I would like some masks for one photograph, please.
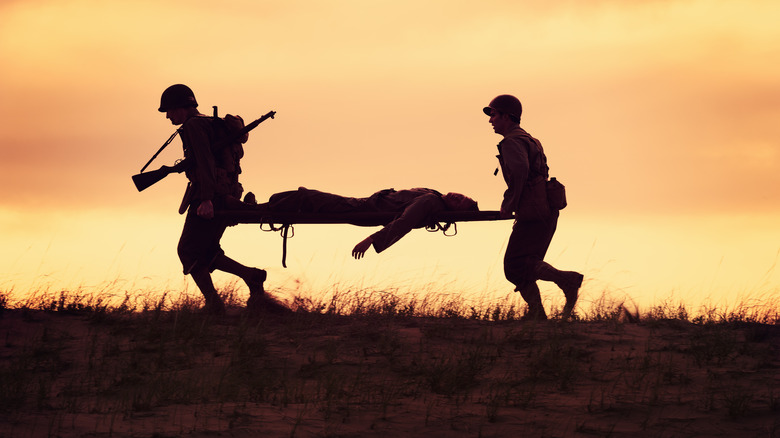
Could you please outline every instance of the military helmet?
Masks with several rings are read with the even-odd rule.
[[[187,107],[197,107],[198,105],[193,92],[188,86],[181,84],[176,84],[169,87],[162,93],[160,106],[158,111],[162,112],[166,112],[173,109]]]
[[[492,110],[508,114],[517,122],[519,123],[522,113],[522,103],[514,96],[504,94],[506,95],[500,95],[494,98],[489,104],[489,105],[483,108],[483,112],[487,115],[491,115]]]

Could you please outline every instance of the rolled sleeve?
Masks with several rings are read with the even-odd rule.
[[[434,194],[427,194],[417,198],[405,208],[401,215],[389,223],[384,227],[372,235],[374,249],[379,253],[383,251],[395,243],[407,234],[413,229],[425,226],[427,221],[432,214],[445,209],[444,204],[440,197]]]

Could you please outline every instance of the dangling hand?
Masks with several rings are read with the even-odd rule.
[[[363,257],[365,253],[370,247],[374,240],[370,236],[365,239],[357,244],[353,249],[352,254],[355,259],[359,259]]]

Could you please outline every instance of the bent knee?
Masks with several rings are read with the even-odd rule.
[[[533,273],[533,269],[535,262],[529,257],[523,257],[519,258],[505,258],[504,263],[504,271],[506,279],[516,286],[516,290],[520,290],[525,288],[536,280]]]

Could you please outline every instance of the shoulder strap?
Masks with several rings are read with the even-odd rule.
[[[527,154],[529,158],[529,180],[541,175],[547,180],[549,173],[549,168],[546,162],[546,157],[543,152],[543,148],[538,140],[523,130],[517,130],[510,137],[522,139],[526,147]],[[500,142],[497,147],[499,153],[496,157],[501,161],[502,147]],[[531,142],[537,146],[537,153],[532,153],[531,146]],[[498,174],[499,169],[497,167],[494,172],[494,176]],[[538,166],[536,165],[537,160],[541,160]]]
[[[529,172],[535,176],[533,177],[542,176],[547,179],[549,175],[549,167],[546,161],[546,156],[543,151],[543,148],[539,140],[526,133],[523,135],[516,136],[524,139],[527,149],[529,160]],[[531,143],[535,144],[537,148],[535,153],[532,152]],[[529,177],[529,181],[533,178]]]

